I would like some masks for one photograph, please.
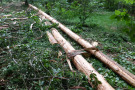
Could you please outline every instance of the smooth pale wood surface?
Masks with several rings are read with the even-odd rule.
[[[46,31],[47,34],[50,42],[52,44],[56,44],[57,42],[53,36],[49,31]]]

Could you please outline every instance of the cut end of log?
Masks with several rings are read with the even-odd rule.
[[[57,42],[53,36],[49,31],[46,31],[47,35],[48,35],[49,41],[52,45],[55,44],[57,44]]]

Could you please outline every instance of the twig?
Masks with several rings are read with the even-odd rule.
[[[35,22],[30,25],[30,30],[32,30],[33,25],[37,22]]]
[[[47,89],[48,90],[51,84],[51,83],[56,76],[56,74],[59,72],[56,72],[54,76],[52,78],[49,83],[49,85]]]
[[[28,88],[26,84],[25,80],[26,79],[22,78],[25,86],[26,88],[27,90]],[[23,76],[24,77],[24,73]]]
[[[29,19],[27,17],[25,18],[5,18],[8,20],[24,20]]]
[[[49,72],[50,75],[52,75],[50,71],[44,67],[43,63],[39,60],[42,67]]]
[[[67,56],[66,55],[66,59],[70,69],[72,72],[77,72],[75,71],[74,71],[71,65],[71,63]]]
[[[9,27],[7,26],[0,26],[0,30],[3,29],[5,29]]]
[[[70,87],[70,89],[77,89],[86,90],[86,88],[85,87],[77,86],[73,86],[75,87]]]
[[[18,37],[2,37],[0,38],[8,39],[12,38],[16,39]]]
[[[18,63],[13,57],[13,61],[18,65]],[[9,51],[11,58],[12,56],[11,50],[10,49]],[[9,48],[8,47],[8,49],[9,49]]]
[[[59,77],[55,76],[57,77],[49,76],[46,76],[38,78],[33,78],[27,79],[25,79],[29,81],[34,80],[38,80],[46,78],[52,78],[65,79],[69,79],[64,77]]]
[[[50,86],[52,81],[54,78],[54,76],[53,76],[49,83],[49,85],[47,89],[48,90]]]
[[[41,30],[39,30],[41,34],[40,37],[37,37],[36,40],[38,40],[42,38],[44,34],[44,32],[43,34]]]
[[[9,14],[8,15],[4,15],[1,17],[9,17],[13,15]]]

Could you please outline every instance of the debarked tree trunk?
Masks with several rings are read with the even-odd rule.
[[[77,69],[83,72],[87,77],[92,87],[95,88],[96,87],[96,89],[101,90],[115,90],[111,87],[113,86],[110,86],[106,80],[105,80],[103,76],[98,73],[92,66],[92,65],[85,60],[81,55],[76,55],[73,60],[72,60]],[[65,51],[67,53],[69,53],[75,50],[71,45],[71,44],[66,41],[60,34],[57,30],[53,28],[52,31],[53,35],[58,42]],[[91,74],[96,74],[96,78],[102,83],[100,84],[98,84],[97,88],[90,80],[91,80],[90,75]]]

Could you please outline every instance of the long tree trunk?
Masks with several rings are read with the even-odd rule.
[[[96,89],[101,90],[114,90],[105,80],[103,76],[98,73],[92,66],[92,65],[87,62],[81,55],[76,55],[74,58],[73,62],[74,64],[77,68],[77,69],[81,71],[87,76],[90,83],[93,88],[97,87],[96,88]],[[60,34],[57,30],[53,28],[52,31],[53,35],[58,42],[65,51],[66,53],[73,52],[71,51],[75,50],[71,45],[71,44],[66,41]],[[94,84],[89,80],[91,80],[90,75],[92,74],[96,74],[96,78],[102,83],[97,85],[99,86],[96,87],[95,84]],[[95,82],[97,82],[96,80]]]
[[[100,51],[90,50],[89,51],[90,53],[94,55],[101,61],[105,64],[115,72],[121,76],[124,80],[130,84],[135,87],[135,75],[134,75],[125,69],[116,62],[112,60],[112,59],[108,57]],[[59,28],[67,34],[76,41],[84,47],[87,48],[89,48],[93,46],[88,42],[86,41],[76,34],[62,24],[47,14],[40,10],[36,7],[32,5],[29,5],[29,6],[38,11],[48,19],[52,22],[55,23],[57,23]]]

